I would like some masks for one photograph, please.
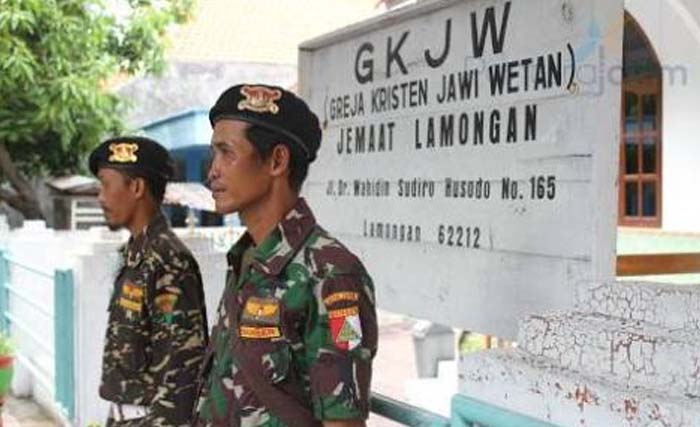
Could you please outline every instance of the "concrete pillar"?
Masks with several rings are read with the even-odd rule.
[[[418,321],[414,326],[412,331],[416,361],[417,374],[419,378],[433,377],[437,376],[438,365],[439,361],[446,360],[453,360],[455,357],[455,334],[451,327],[434,323],[427,321]]]

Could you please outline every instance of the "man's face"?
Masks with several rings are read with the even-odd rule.
[[[214,199],[217,213],[226,214],[237,212],[242,213],[254,206],[265,198],[270,193],[272,180],[265,163],[261,160],[252,144],[246,137],[246,130],[250,125],[242,121],[225,119],[217,122],[214,127],[212,139],[212,161],[208,176]]]
[[[134,191],[134,181],[122,173],[112,168],[101,168],[98,173],[98,178],[101,184],[98,199],[104,213],[108,225],[111,230],[116,230],[126,225],[130,222],[136,207],[137,201]]]

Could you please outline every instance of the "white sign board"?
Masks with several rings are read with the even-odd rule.
[[[307,43],[300,47],[300,92],[320,118],[324,130],[323,143],[303,191],[322,224],[359,254],[375,280],[380,307],[446,324],[513,338],[521,315],[571,306],[576,283],[594,279],[603,280],[613,277],[617,210],[616,187],[619,143],[620,87],[607,85],[609,73],[620,72],[623,11],[622,0],[523,0],[457,1],[425,1]]]

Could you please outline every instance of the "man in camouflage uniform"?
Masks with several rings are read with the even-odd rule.
[[[239,85],[225,91],[211,110],[213,160],[209,175],[218,213],[238,212],[248,231],[228,253],[229,268],[225,290],[218,311],[219,315],[205,359],[194,425],[199,427],[314,426],[363,426],[368,413],[372,360],[377,350],[377,330],[373,283],[361,263],[351,252],[319,226],[299,191],[320,144],[321,134],[318,120],[305,103],[293,94],[280,88],[260,85]]]
[[[126,227],[132,236],[121,250],[122,264],[116,277],[109,307],[100,395],[111,403],[107,427],[162,427],[189,426],[196,393],[195,379],[207,344],[207,320],[201,278],[198,266],[191,253],[173,233],[160,209],[167,181],[172,174],[172,163],[167,151],[153,140],[139,137],[124,137],[106,141],[92,152],[89,162],[90,169],[101,181],[99,200],[111,229]]]

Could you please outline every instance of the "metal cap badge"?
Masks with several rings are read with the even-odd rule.
[[[278,89],[275,89],[262,86],[242,86],[240,93],[247,99],[241,100],[238,104],[238,110],[250,110],[259,113],[263,113],[268,112],[272,114],[277,114],[279,111],[279,106],[274,102],[279,100],[282,96],[282,92]]]
[[[174,164],[167,150],[154,140],[140,136],[122,136],[104,141],[94,149],[89,158],[89,169],[95,176],[101,167],[108,167],[127,170],[142,176],[152,176],[168,180],[172,177],[174,170]]]
[[[109,145],[109,149],[111,154],[108,160],[111,162],[124,163],[135,163],[139,160],[135,153],[137,152],[139,148],[138,144],[130,143],[114,143]]]

